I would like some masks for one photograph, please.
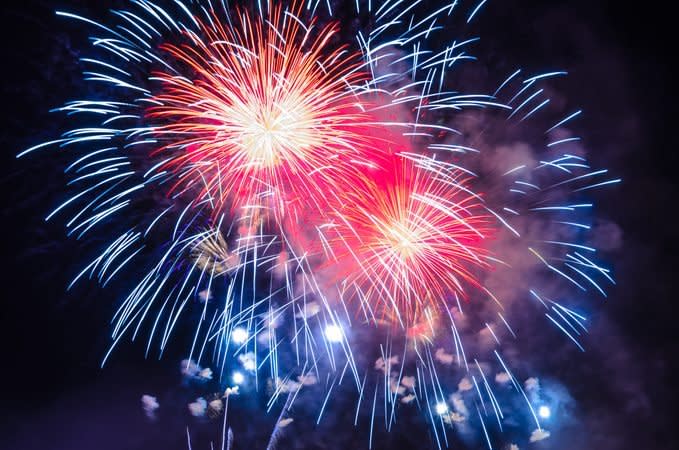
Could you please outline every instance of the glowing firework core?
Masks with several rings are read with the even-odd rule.
[[[245,379],[244,375],[240,372],[234,372],[232,376],[232,380],[235,384],[239,385],[243,383],[245,380]]]
[[[404,263],[415,258],[417,254],[421,252],[424,248],[417,230],[410,227],[403,221],[395,222],[387,229],[386,238],[389,241],[385,243],[385,247],[392,250],[400,259]]]
[[[337,343],[342,341],[342,337],[343,335],[342,331],[340,327],[336,325],[328,325],[325,330],[325,336],[328,341],[333,343]]]
[[[232,117],[242,117],[243,123],[240,125],[244,151],[250,164],[258,168],[270,168],[280,164],[282,160],[291,161],[298,159],[306,159],[306,152],[315,146],[320,144],[314,136],[311,129],[305,125],[312,118],[304,106],[300,105],[301,93],[288,93],[288,99],[278,102],[274,99],[266,99],[272,104],[264,105],[254,102],[243,105],[244,111],[233,111],[229,113]]]
[[[233,330],[232,335],[232,339],[234,343],[238,344],[242,344],[246,342],[249,336],[249,335],[248,331],[243,328],[239,327]]]
[[[445,402],[440,402],[435,405],[435,409],[437,414],[442,415],[446,414],[448,411],[448,407]]]

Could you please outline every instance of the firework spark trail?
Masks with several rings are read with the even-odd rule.
[[[452,91],[447,75],[462,62],[476,60],[466,50],[478,38],[450,41],[441,37],[449,22],[458,16],[467,24],[476,19],[485,2],[452,2],[431,12],[418,2],[385,1],[378,6],[356,2],[356,13],[371,18],[348,45],[336,45],[342,35],[339,23],[321,24],[326,14],[321,2],[293,2],[288,8],[268,2],[257,4],[257,11],[216,7],[210,2],[156,4],[147,0],[134,0],[126,10],[112,10],[116,23],[108,26],[71,13],[57,12],[96,30],[91,42],[99,57],[82,58],[85,80],[114,88],[112,100],[73,100],[56,111],[93,118],[93,125],[68,131],[60,138],[29,148],[18,157],[52,146],[78,154],[67,170],[75,193],[46,217],[71,210],[67,233],[82,239],[94,231],[112,240],[73,280],[95,279],[104,286],[135,266],[144,274],[114,315],[113,342],[104,362],[124,336],[148,333],[146,353],[157,340],[162,353],[188,310],[200,311],[190,338],[189,358],[213,360],[223,380],[247,353],[248,371],[258,380],[266,365],[275,388],[267,407],[272,408],[281,393],[299,392],[309,372],[327,381],[318,421],[348,372],[357,391],[356,421],[362,406],[371,408],[371,438],[378,404],[382,404],[386,429],[392,428],[399,406],[414,401],[429,417],[438,447],[449,445],[446,427],[461,420],[474,421],[460,394],[475,389],[474,405],[489,447],[489,417],[502,429],[503,409],[487,378],[485,365],[465,351],[463,304],[495,304],[492,318],[478,318],[484,332],[492,338],[497,368],[505,371],[541,429],[532,403],[499,352],[507,336],[518,338],[505,316],[503,297],[485,284],[490,271],[513,270],[502,251],[494,252],[495,243],[512,239],[522,244],[526,257],[581,294],[592,290],[605,297],[604,282],[613,282],[610,270],[596,263],[594,248],[581,242],[590,225],[580,217],[593,207],[585,194],[620,181],[590,167],[583,155],[571,147],[581,140],[566,130],[580,110],[556,118],[543,134],[544,148],[532,159],[509,165],[491,176],[469,169],[488,150],[469,143],[447,117],[470,109],[504,117],[502,127],[514,127],[540,116],[553,117],[543,83],[566,73],[556,71],[527,77],[518,69],[489,96]],[[573,303],[550,298],[538,284],[524,291],[546,309],[545,318],[581,349],[586,318]],[[389,330],[376,363],[359,342],[383,327]],[[448,403],[445,393],[459,372],[473,380]],[[557,229],[538,237],[526,230],[525,221]],[[130,226],[129,212],[145,210]],[[455,354],[447,354],[447,342],[453,342]],[[479,185],[493,188],[480,196]]]

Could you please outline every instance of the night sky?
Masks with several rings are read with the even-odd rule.
[[[618,1],[488,1],[478,21],[477,33],[482,39],[473,53],[482,57],[487,72],[509,74],[519,65],[531,71],[566,70],[570,75],[555,87],[558,96],[586,112],[576,131],[586,139],[590,160],[622,178],[624,182],[597,198],[597,217],[623,231],[619,242],[603,249],[603,258],[612,268],[618,285],[610,288],[607,301],[593,306],[585,354],[568,347],[536,349],[542,356],[534,362],[536,373],[559,381],[570,391],[572,419],[549,439],[526,448],[563,449],[678,449],[674,397],[677,391],[673,361],[677,356],[676,260],[679,238],[674,218],[677,201],[676,101],[674,83],[676,51],[673,15],[647,2],[626,6]],[[56,8],[104,19],[106,6],[122,2],[71,0],[43,1],[3,2],[2,171],[0,176],[3,271],[1,296],[3,393],[0,403],[0,449],[186,449],[186,425],[190,425],[195,449],[209,448],[209,439],[219,434],[220,421],[196,421],[181,407],[196,397],[194,389],[181,386],[178,371],[183,349],[171,348],[160,361],[143,358],[144,343],[123,344],[103,370],[98,367],[109,345],[110,319],[118,299],[115,293],[86,283],[66,294],[65,288],[84,260],[76,240],[66,239],[62,221],[44,222],[45,215],[64,198],[64,166],[70,158],[54,150],[17,162],[15,154],[40,142],[53,139],[69,126],[63,114],[49,114],[49,110],[92,91],[81,82],[80,50],[87,50],[87,29],[53,15]],[[367,448],[366,427],[353,428],[353,413],[336,412],[318,427],[314,417],[301,417],[293,430],[304,435],[281,442],[280,448]],[[241,397],[241,412],[234,417],[235,449],[264,448],[277,415],[275,408],[268,416],[248,417],[247,412],[257,409]],[[429,448],[434,445],[425,425],[413,417],[391,434],[378,432],[376,448]],[[175,405],[155,423],[145,419],[139,400],[142,394],[155,392],[164,404]]]

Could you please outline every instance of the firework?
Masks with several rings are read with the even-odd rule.
[[[158,94],[149,99],[148,120],[156,124],[149,133],[164,145],[151,154],[166,160],[155,170],[171,172],[176,179],[168,194],[189,191],[193,203],[209,202],[218,216],[229,203],[231,215],[246,215],[253,209],[256,215],[272,214],[279,224],[296,222],[310,205],[314,214],[327,210],[327,199],[346,189],[352,178],[351,164],[364,160],[378,144],[366,124],[370,119],[356,86],[366,80],[366,75],[360,71],[360,58],[341,47],[333,49],[329,42],[338,32],[336,24],[319,27],[314,18],[306,25],[297,17],[302,10],[301,3],[294,3],[289,11],[273,4],[265,22],[252,17],[248,11],[236,11],[236,22],[226,26],[214,11],[205,19],[195,19],[196,29],[182,32],[185,44],[162,44],[159,49],[182,71],[154,72],[152,79],[162,83]]]
[[[336,220],[327,227],[326,238],[331,269],[335,266],[339,267],[338,279],[342,280],[345,290],[355,290],[363,311],[373,320],[387,317],[409,329],[417,317],[421,318],[426,309],[446,309],[446,301],[454,296],[466,297],[465,288],[481,288],[474,274],[475,269],[482,270],[491,267],[482,241],[490,237],[490,222],[481,197],[466,186],[468,174],[420,157],[414,161],[401,154],[363,178],[368,181],[365,186],[350,193],[344,209],[336,211]]]
[[[77,154],[69,168],[73,193],[47,217],[70,210],[69,235],[86,238],[95,232],[110,240],[73,279],[97,279],[104,287],[125,273],[139,280],[118,305],[113,324],[111,352],[124,336],[147,335],[147,354],[155,342],[163,352],[188,310],[193,312],[184,371],[193,378],[212,378],[211,364],[227,392],[238,392],[237,386],[265,379],[271,410],[282,393],[288,394],[280,422],[302,389],[325,389],[317,410],[319,422],[345,374],[350,374],[357,397],[356,414],[369,409],[371,434],[380,403],[388,430],[394,425],[397,409],[417,404],[430,421],[438,447],[446,445],[450,428],[475,423],[491,448],[490,420],[501,430],[505,413],[490,382],[491,371],[523,401],[541,439],[550,434],[539,423],[553,414],[528,394],[501,354],[503,342],[517,338],[504,305],[521,297],[546,310],[545,317],[580,348],[587,321],[577,303],[558,301],[556,296],[574,287],[583,300],[590,291],[605,295],[603,282],[613,282],[610,271],[596,262],[595,249],[583,242],[590,226],[582,218],[593,206],[586,196],[591,190],[620,182],[590,167],[574,136],[566,128],[581,112],[552,112],[542,84],[565,73],[557,71],[528,77],[517,70],[490,95],[458,93],[447,76],[460,63],[476,59],[466,53],[475,38],[447,42],[441,35],[457,16],[468,26],[486,2],[461,5],[456,1],[431,11],[419,2],[355,3],[356,38],[344,41],[348,30],[331,19],[330,4],[292,2],[288,7],[272,2],[234,9],[210,1],[161,5],[147,0],[133,0],[128,9],[112,11],[116,23],[109,25],[68,13],[57,13],[92,26],[95,56],[82,59],[86,81],[106,84],[111,99],[71,101],[57,111],[89,117],[93,123],[22,152],[21,156],[52,145]],[[550,122],[528,150],[517,143],[528,118]],[[193,415],[220,416],[223,402],[200,397],[189,408]],[[486,134],[457,120],[465,114],[494,129],[492,140],[480,140]],[[554,274],[558,289],[547,293],[536,280],[547,279]],[[270,441],[277,442],[284,426],[279,423]]]

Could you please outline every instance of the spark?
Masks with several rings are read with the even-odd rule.
[[[245,380],[245,376],[240,372],[234,372],[232,375],[232,381],[237,385],[241,385]]]
[[[241,327],[238,327],[233,329],[231,336],[232,337],[232,341],[237,344],[243,344],[247,341],[249,337],[249,333],[246,329]]]
[[[325,329],[325,337],[329,342],[333,343],[337,343],[342,342],[343,338],[343,331],[339,326],[335,325],[328,325]]]

